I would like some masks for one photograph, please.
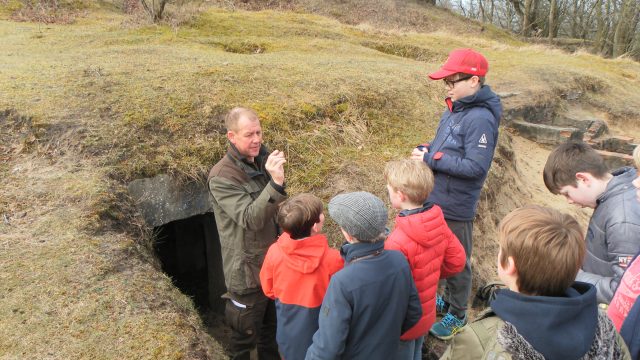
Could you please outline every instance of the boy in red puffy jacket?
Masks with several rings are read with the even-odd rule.
[[[462,270],[466,261],[465,251],[459,241],[446,224],[441,208],[437,205],[426,201],[434,185],[433,173],[424,162],[408,159],[388,162],[384,173],[392,208],[401,210],[396,219],[395,226],[385,243],[385,249],[401,251],[408,260],[419,296],[422,307],[422,317],[419,322],[401,336],[401,342],[396,359],[421,359],[421,350],[424,337],[435,321],[436,315],[435,302],[439,279],[454,275]]]
[[[284,232],[268,250],[260,274],[261,285],[266,296],[276,300],[277,328],[276,338],[281,356],[286,360],[304,359],[307,348],[311,345],[313,335],[318,328],[318,314],[332,275],[343,267],[343,260],[337,250],[329,248],[326,236],[321,233],[324,220],[322,200],[310,194],[300,194],[289,199],[281,205],[277,217],[278,223]]]

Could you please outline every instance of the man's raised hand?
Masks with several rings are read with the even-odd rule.
[[[281,186],[283,185],[285,180],[284,167],[286,160],[283,152],[278,150],[274,150],[268,157],[265,164],[265,168],[269,173],[273,181],[277,184]]]

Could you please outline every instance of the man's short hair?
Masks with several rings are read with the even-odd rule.
[[[571,216],[550,208],[533,205],[515,209],[503,218],[498,227],[501,254],[499,260],[503,267],[507,265],[509,256],[513,258],[518,275],[517,284],[519,292],[530,295],[547,296],[562,296],[574,281],[583,262],[586,250],[582,230],[577,221]]]
[[[555,194],[559,194],[562,187],[570,185],[575,187],[577,184],[576,174],[580,172],[587,172],[599,179],[604,179],[608,173],[608,169],[601,155],[595,150],[587,144],[583,142],[568,141],[556,147],[549,155],[543,171],[543,176],[544,182],[549,191]]]
[[[229,111],[225,117],[225,124],[227,131],[237,131],[239,126],[237,126],[239,119],[243,116],[245,116],[252,120],[259,120],[258,116],[255,111],[248,108],[240,107],[234,107]]]
[[[640,169],[640,145],[637,145],[634,150],[633,153],[633,157],[636,168]]]
[[[282,229],[290,235],[292,239],[301,239],[310,236],[313,225],[320,221],[320,216],[323,212],[323,205],[321,200],[312,194],[303,193],[290,198],[282,203],[279,207],[277,218],[278,223]]]
[[[434,177],[430,168],[422,161],[407,159],[390,161],[386,164],[384,172],[385,180],[394,190],[403,192],[411,203],[418,204],[423,204],[433,189],[434,185]]]

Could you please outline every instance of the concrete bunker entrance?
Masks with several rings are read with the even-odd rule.
[[[128,185],[129,192],[148,226],[154,227],[153,248],[163,271],[169,276],[176,287],[192,299],[202,318],[207,323],[214,313],[222,314],[224,310],[224,301],[220,296],[226,292],[224,280],[220,243],[214,215],[211,209],[207,186],[198,182],[180,183],[168,175],[162,174],[155,177],[135,180]]]
[[[176,287],[193,299],[195,305],[202,315],[210,311],[221,312],[223,308],[223,302],[220,296],[225,292],[220,245],[213,213],[208,212],[184,219],[176,220],[154,228],[154,250],[160,261],[163,271],[169,276]]]

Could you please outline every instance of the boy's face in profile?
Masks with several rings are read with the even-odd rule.
[[[387,187],[389,198],[393,209],[401,209],[401,205],[402,201],[401,196],[399,191],[394,190],[392,186],[388,184],[387,183]]]
[[[601,194],[595,185],[596,180],[591,174],[578,173],[576,176],[576,185],[569,185],[563,186],[560,190],[560,194],[566,198],[569,204],[572,204],[583,207],[595,208],[597,204],[597,199]]]
[[[465,74],[458,73],[450,76],[444,79],[445,87],[447,91],[447,96],[451,98],[452,101],[456,101],[465,97],[475,94],[479,88],[479,84],[478,77]]]
[[[592,197],[581,189],[580,182],[577,187],[570,185],[565,186],[560,189],[560,194],[564,196],[569,203],[577,206],[584,207],[595,208],[596,203],[596,199]]]

